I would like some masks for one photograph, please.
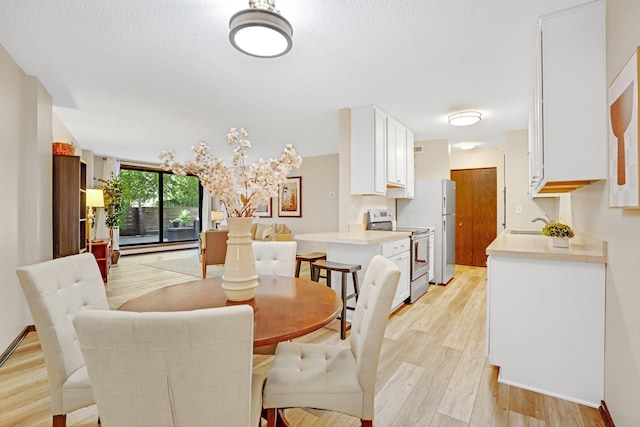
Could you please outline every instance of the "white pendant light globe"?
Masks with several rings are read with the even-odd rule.
[[[278,13],[262,9],[251,8],[239,12],[233,15],[230,21],[230,30],[229,39],[233,46],[240,51],[251,56],[265,58],[269,58],[281,56],[290,51],[292,47],[292,26],[288,21]]]

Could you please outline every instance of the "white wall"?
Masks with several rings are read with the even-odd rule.
[[[437,140],[414,142],[414,146],[421,146],[423,150],[421,153],[416,153],[414,157],[415,180],[442,179],[450,179],[450,159],[449,140],[445,139]]]
[[[528,193],[529,189],[528,184],[529,180],[528,171],[528,130],[505,132],[504,154],[505,158],[505,174],[504,181],[506,185],[506,199],[505,203],[506,229],[541,229],[543,225],[540,221],[532,224],[531,220],[536,217],[543,217],[547,215],[553,219],[559,219],[558,204],[558,198],[531,198]],[[521,208],[521,213],[517,213],[517,207]]]
[[[0,352],[4,351],[26,326],[32,322],[28,308],[15,273],[17,267],[48,259],[52,257],[51,163],[52,122],[51,99],[37,78],[26,76],[9,55],[0,45],[0,93],[4,94],[0,100],[0,145],[3,155],[3,184],[0,188],[0,198],[3,202],[3,217],[7,225],[0,240],[0,332]]]
[[[302,218],[278,217],[277,212],[277,198],[272,207],[272,218],[262,218],[255,221],[268,224],[275,222],[286,224],[292,231],[293,235],[298,234],[327,231],[336,231],[338,227],[338,206],[340,194],[339,181],[339,161],[338,154],[303,158],[303,163],[299,170],[292,171],[289,176],[302,176]],[[302,254],[325,249],[324,245],[319,245],[312,242],[303,242],[298,242],[297,254]]]
[[[587,232],[608,241],[608,260],[606,282],[605,397],[605,401],[617,427],[628,427],[637,426],[640,419],[640,327],[640,281],[638,277],[638,251],[640,247],[640,210],[609,208],[608,192],[609,188],[608,181],[602,181],[574,192],[571,196],[574,227]],[[610,85],[640,42],[640,27],[637,23],[640,12],[640,3],[636,0],[608,0],[607,5],[607,87]]]

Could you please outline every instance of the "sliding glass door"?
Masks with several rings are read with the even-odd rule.
[[[200,225],[202,193],[198,178],[194,176],[177,176],[173,174],[161,171],[138,169],[127,167],[122,167],[120,173],[121,182],[126,213],[125,223],[120,232],[120,246],[155,245],[197,241],[201,227]]]

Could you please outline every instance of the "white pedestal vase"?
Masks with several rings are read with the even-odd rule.
[[[250,231],[253,221],[253,217],[227,217],[229,231],[228,235],[227,250],[222,278],[223,283],[222,287],[228,300],[233,301],[245,301],[254,298],[258,283],[251,238]]]

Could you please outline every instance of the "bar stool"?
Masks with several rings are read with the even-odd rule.
[[[354,310],[356,309],[347,306],[347,301],[354,297],[357,303],[359,291],[357,271],[361,269],[361,265],[349,264],[345,264],[328,261],[325,259],[321,259],[312,263],[312,269],[315,269],[317,275],[319,276],[321,270],[326,270],[327,286],[331,288],[331,272],[333,271],[340,272],[342,277],[341,286],[342,308],[340,319],[341,320],[340,329],[340,335],[343,340],[346,338],[346,331],[350,329],[351,325],[346,325],[346,309]],[[347,295],[347,287],[348,275],[351,272],[355,291],[351,294]]]
[[[325,278],[327,276],[319,276],[319,271],[314,269],[312,265],[315,261],[322,260],[326,260],[326,253],[320,252],[309,253],[311,254],[301,255],[296,255],[296,266],[295,277],[299,277],[300,270],[302,262],[309,262],[311,280],[318,282],[320,277]]]

